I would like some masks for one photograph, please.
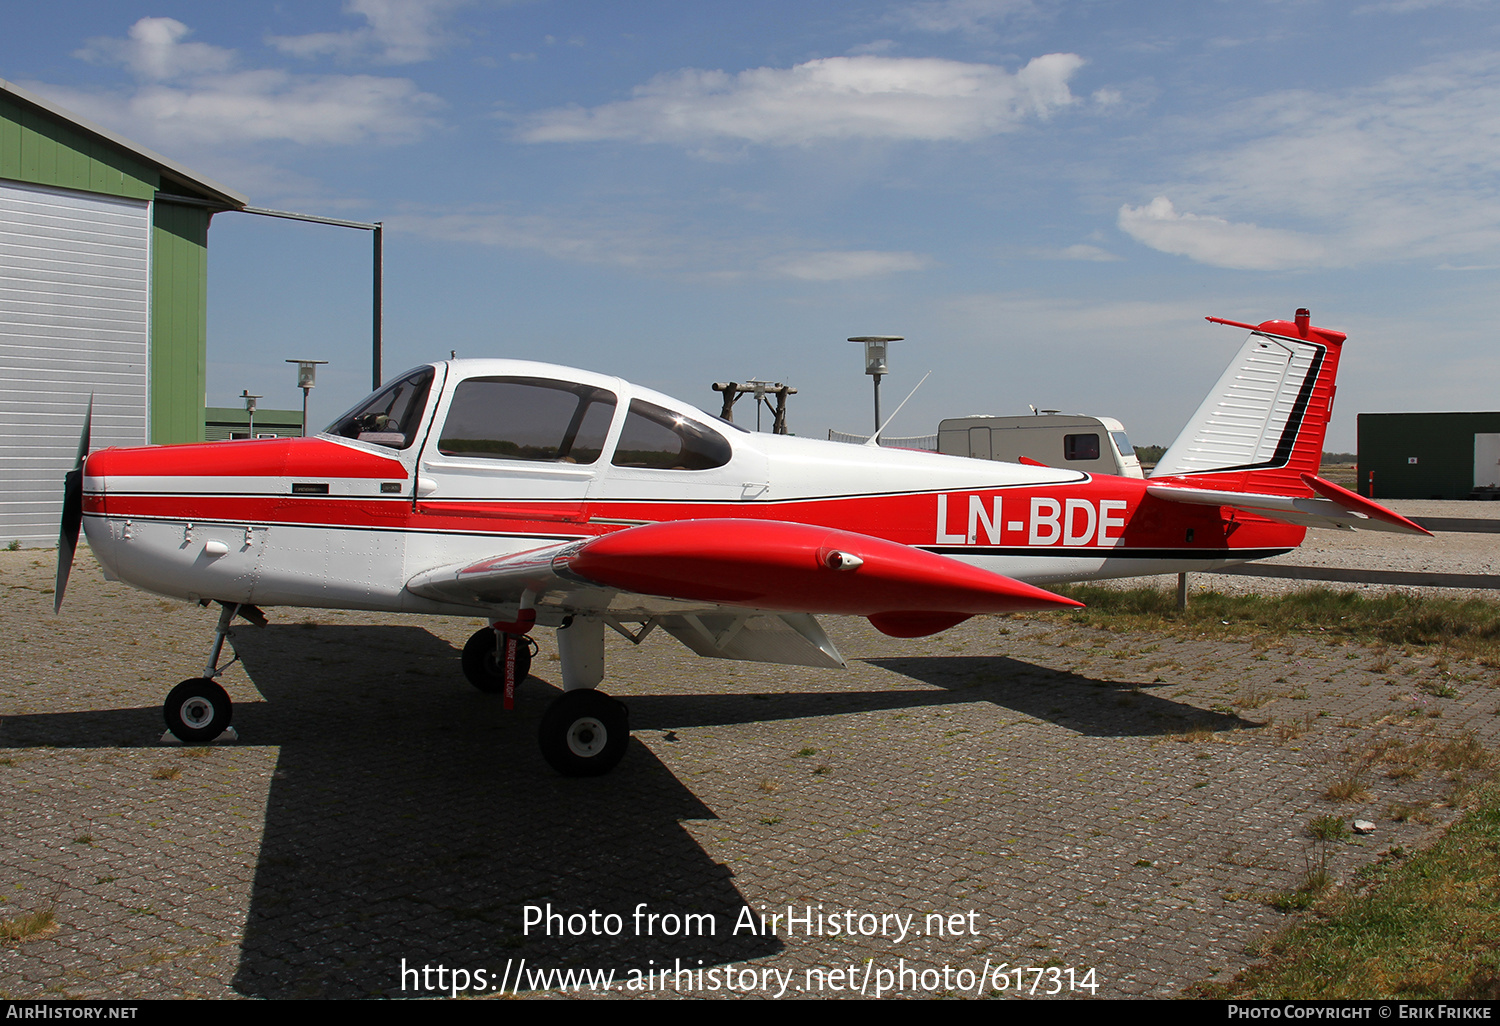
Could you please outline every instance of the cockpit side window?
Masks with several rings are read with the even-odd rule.
[[[673,470],[700,470],[716,468],[728,463],[732,455],[730,444],[715,431],[685,416],[637,399],[632,401],[612,461],[615,466]]]
[[[427,367],[418,370],[387,386],[330,426],[327,433],[398,449],[408,449],[415,441],[435,372],[433,368]]]
[[[592,464],[600,458],[617,402],[614,392],[574,382],[535,378],[491,377],[468,379],[458,384],[437,444],[440,454],[455,457]]]

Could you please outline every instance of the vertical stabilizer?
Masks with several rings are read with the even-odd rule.
[[[1334,396],[1337,366],[1345,334],[1311,326],[1308,310],[1300,309],[1294,321],[1273,320],[1251,325],[1209,317],[1209,321],[1251,329],[1251,333],[1216,385],[1154,470],[1153,481],[1170,477],[1191,478],[1195,487],[1292,495],[1310,494],[1301,474],[1317,475]]]

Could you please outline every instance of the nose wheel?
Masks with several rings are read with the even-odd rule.
[[[221,610],[204,676],[183,681],[170,692],[162,708],[167,729],[181,742],[199,742],[213,740],[229,728],[234,708],[228,694],[214,679],[238,659],[237,655],[222,667],[218,665],[225,641],[230,635],[230,625],[237,614],[257,626],[265,626],[266,618],[253,604],[221,603]]]
[[[623,756],[629,741],[628,713],[624,704],[594,689],[581,689],[567,692],[555,699],[544,714],[540,726],[539,741],[542,755],[554,769],[566,776],[592,776],[604,774],[614,768]]]
[[[182,682],[169,693],[163,708],[167,729],[182,742],[209,741],[219,736],[229,727],[232,717],[232,702],[224,689],[213,680],[206,678],[194,678]]]

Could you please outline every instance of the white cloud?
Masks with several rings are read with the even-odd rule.
[[[633,222],[561,218],[543,214],[518,215],[503,211],[477,209],[446,213],[412,213],[386,218],[387,227],[446,241],[533,251],[561,260],[636,268],[675,266],[681,262],[671,256],[667,234],[654,225]]]
[[[304,144],[348,144],[365,141],[400,142],[416,138],[430,125],[432,111],[441,105],[439,98],[422,92],[408,79],[360,75],[304,75],[275,70],[233,70],[239,59],[234,50],[184,41],[191,31],[179,21],[147,17],[134,23],[125,39],[94,38],[77,55],[95,62],[121,64],[143,81],[132,90],[89,91],[39,84],[38,90],[84,116],[155,145],[253,143],[280,140]]]
[[[785,239],[715,236],[639,211],[612,208],[591,214],[512,213],[506,210],[476,208],[462,211],[414,212],[385,219],[389,228],[443,240],[535,252],[563,261],[618,266],[638,271],[718,278],[768,277],[827,282],[872,278],[924,269],[933,263],[927,256],[910,252],[863,250],[815,250],[799,248]]]
[[[920,2],[899,6],[890,12],[889,17],[914,29],[931,32],[960,32],[968,34],[987,34],[995,23],[1010,19],[1033,17],[1039,13],[1038,6],[1033,0],[924,0]]]
[[[1360,14],[1382,13],[1399,14],[1422,12],[1440,7],[1455,7],[1463,9],[1481,8],[1492,0],[1383,0],[1383,2],[1362,5],[1354,9],[1353,13]]]
[[[1118,216],[1118,226],[1133,238],[1159,251],[1186,256],[1200,263],[1235,269],[1268,270],[1321,264],[1326,255],[1320,242],[1292,232],[1262,228],[1253,224],[1233,223],[1221,218],[1177,212],[1168,198],[1159,195],[1150,204],[1141,207],[1121,206]]]
[[[1145,207],[1121,207],[1118,226],[1146,245],[1219,266],[1264,269],[1295,266],[1345,266],[1384,261],[1423,260],[1489,263],[1500,256],[1500,186],[1493,169],[1500,164],[1500,52],[1438,62],[1366,87],[1319,94],[1299,90],[1274,93],[1185,126],[1183,144],[1187,157],[1158,146],[1173,169],[1173,180],[1148,187],[1160,197]]]
[[[125,39],[93,37],[73,55],[93,63],[123,65],[139,78],[151,81],[165,81],[185,75],[228,71],[236,61],[234,51],[202,43],[182,42],[192,31],[176,19],[146,17],[131,26]]]
[[[1124,259],[1099,247],[1087,244],[1075,244],[1056,251],[1048,251],[1038,254],[1046,258],[1076,260],[1094,262],[1115,262]]]
[[[1067,82],[1084,62],[1077,54],[1059,53],[1036,57],[1014,75],[997,66],[936,59],[911,59],[868,56],[817,59],[788,69],[757,68],[735,74],[690,69],[659,76],[634,90],[634,98],[589,109],[569,108],[541,112],[526,121],[520,137],[533,143],[608,140],[688,143],[716,139],[732,139],[771,145],[803,145],[832,139],[971,140],[1012,130],[1029,119],[1044,119],[1075,102]]]
[[[772,259],[765,264],[765,269],[776,275],[807,281],[840,281],[885,276],[893,273],[920,270],[930,265],[930,259],[922,255],[909,252],[867,251],[825,251],[796,254]]]
[[[443,29],[443,22],[453,11],[469,4],[473,0],[345,0],[344,13],[365,18],[366,25],[342,31],[268,37],[267,42],[284,52],[304,58],[327,54],[343,59],[367,56],[389,63],[410,63],[428,60],[441,48],[451,42],[451,36]]]

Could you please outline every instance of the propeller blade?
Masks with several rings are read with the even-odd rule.
[[[83,467],[89,450],[93,399],[91,395],[81,436],[74,468],[66,474],[58,548],[58,557],[55,587],[55,613],[60,611],[76,550],[82,516],[82,489]]]

